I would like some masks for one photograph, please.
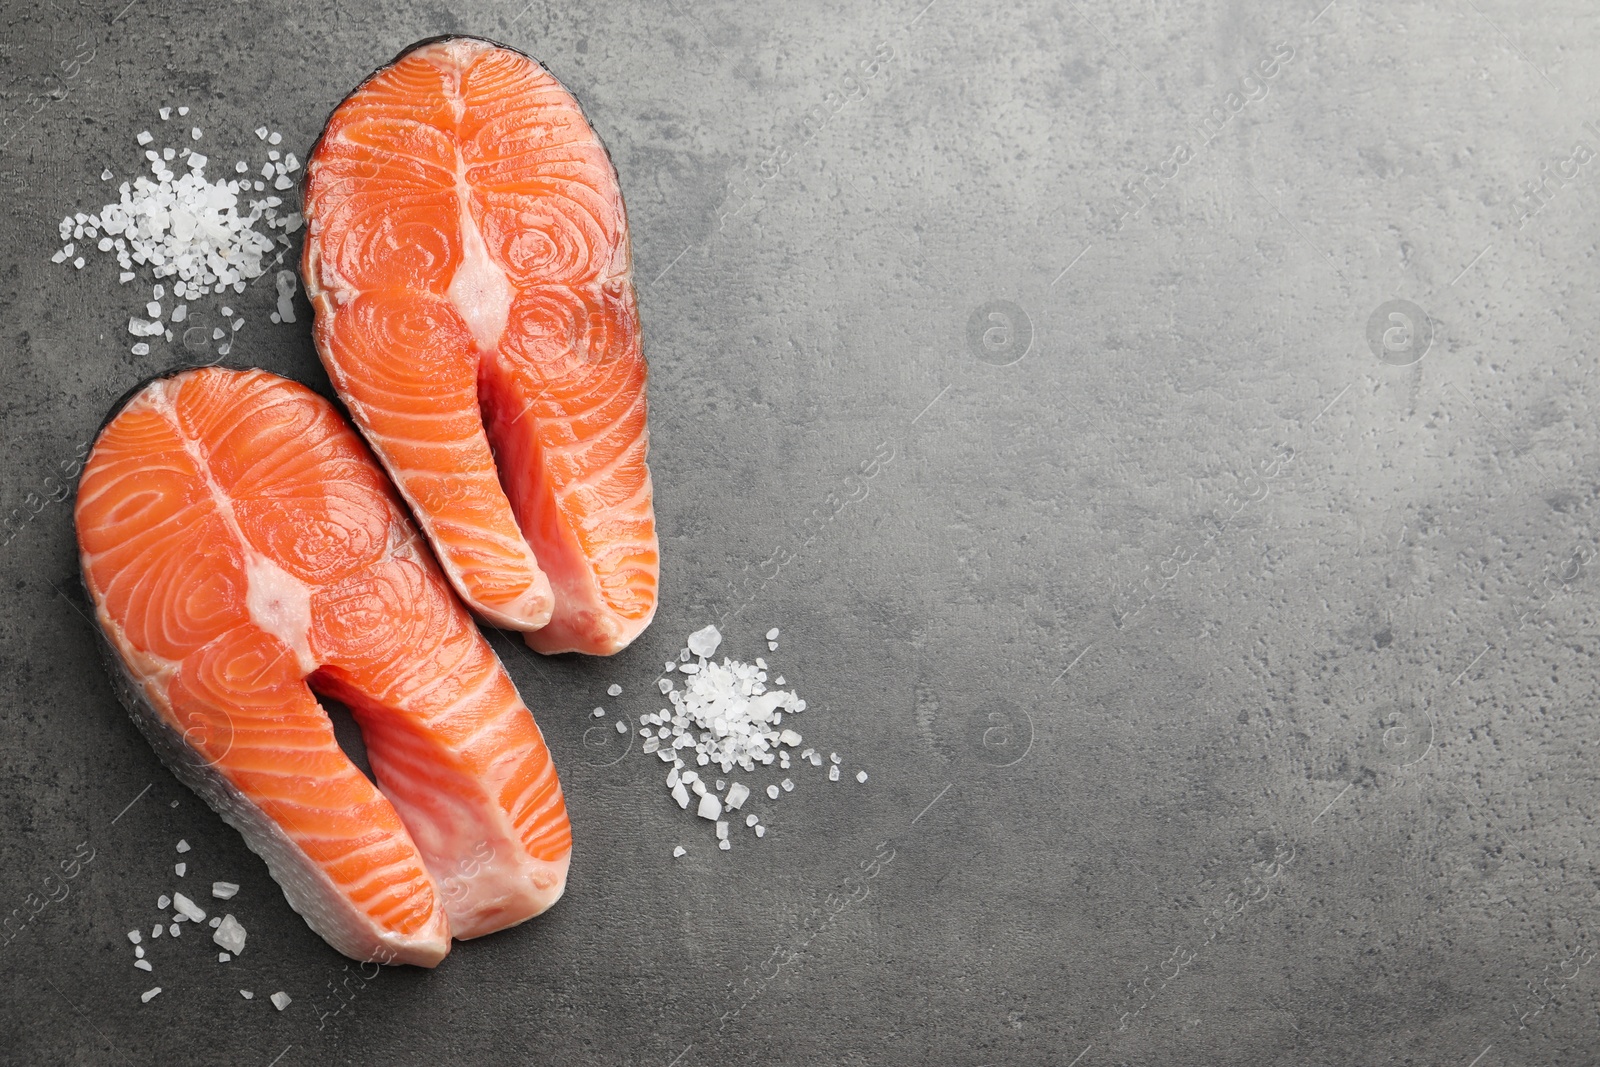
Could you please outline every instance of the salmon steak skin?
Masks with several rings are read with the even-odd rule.
[[[659,557],[649,471],[646,386],[625,208],[612,160],[575,99],[536,59],[484,39],[458,36],[421,41],[368,78],[337,107],[308,159],[304,206],[307,229],[302,265],[319,357],[356,424],[406,500],[452,584],[471,609],[494,626],[520,631],[539,653],[615,654],[647,628],[657,604]]]
[[[570,826],[556,770],[537,726],[496,656],[439,572],[425,544],[362,441],[326,398],[271,373],[210,367],[184,371],[144,384],[107,418],[81,474],[75,512],[81,571],[118,695],[164,762],[260,854],[294,910],[335,949],[357,960],[435,966],[456,938],[474,938],[521,922],[548,909],[564,891],[571,850]],[[376,785],[347,757],[315,692],[345,703],[361,730]]]

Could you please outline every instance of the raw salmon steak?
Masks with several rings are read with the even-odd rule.
[[[558,779],[540,732],[499,661],[452,592],[367,449],[330,403],[304,387],[262,371],[206,368],[155,380],[136,392],[105,424],[82,472],[75,514],[82,570],[121,699],[164,761],[262,856],[293,908],[333,947],[356,959],[435,966],[447,953],[451,939],[479,936],[528,919],[554,904],[565,887],[571,832]],[[364,738],[377,787],[344,754],[313,690],[348,704]]]
[[[363,83],[336,109],[310,157],[305,195],[307,231],[302,270],[315,313],[317,350],[342,400],[411,508],[451,582],[472,609],[496,626],[523,631],[536,651],[611,654],[625,647],[647,626],[655,611],[659,569],[647,452],[646,365],[642,357],[624,203],[610,158],[571,94],[534,59],[476,37],[421,41]]]

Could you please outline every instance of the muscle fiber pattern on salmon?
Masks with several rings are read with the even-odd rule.
[[[368,450],[329,402],[297,384],[264,372],[204,368],[150,382],[107,421],[83,470],[75,512],[81,567],[121,698],[162,758],[261,854],[294,909],[336,949],[358,959],[434,966],[457,938],[477,937],[536,916],[560,898],[570,859],[570,829],[559,782],[539,730],[498,660],[453,594]],[[377,786],[347,759],[313,690],[345,702],[362,731]]]
[[[308,228],[302,270],[316,316],[315,339],[323,364],[362,432],[410,505],[450,580],[471,608],[492,624],[525,632],[528,644],[541,652],[615,653],[648,626],[656,607],[660,564],[648,467],[645,382],[625,210],[612,161],[571,94],[535,60],[475,37],[422,41],[362,83],[334,112],[308,163],[305,209]]]

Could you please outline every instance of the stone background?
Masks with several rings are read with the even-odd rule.
[[[1600,28],[1584,4],[1063,0],[633,5],[8,1],[0,6],[3,496],[0,826],[0,1062],[23,1064],[934,1064],[1547,1065],[1600,1063],[1597,592],[1596,185],[1600,114]],[[49,262],[63,213],[94,210],[142,164],[133,138],[164,104],[191,106],[217,175],[268,123],[302,159],[334,103],[412,39],[452,31],[487,34],[538,55],[579,97],[614,155],[630,210],[647,353],[664,588],[655,626],[615,661],[541,660],[492,635],[556,751],[577,843],[567,898],[540,921],[457,949],[437,971],[358,976],[289,910],[259,861],[160,765],[114,700],[80,611],[67,485],[56,479],[128,387],[191,356],[165,343],[134,357],[124,323],[142,300],[98,254],[80,271]],[[665,796],[662,765],[588,718],[595,703],[634,718],[655,709],[654,670],[699,625],[721,619],[731,652],[753,658],[769,625],[784,632],[774,665],[810,702],[804,733],[872,778],[830,785],[815,772],[768,811],[773,833],[724,852]],[[151,923],[181,836],[193,883],[231,877],[250,946],[225,968],[201,944],[161,942],[155,979],[133,969],[125,930]],[[260,365],[328,390],[305,323],[271,325],[271,274],[234,302],[247,320],[225,362]]]

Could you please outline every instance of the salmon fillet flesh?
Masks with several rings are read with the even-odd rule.
[[[646,367],[641,349],[624,203],[612,162],[573,96],[535,60],[479,38],[455,37],[422,41],[367,79],[336,109],[308,161],[302,272],[314,308],[317,351],[352,417],[410,506],[451,582],[471,609],[493,625],[520,631],[537,651],[614,654],[643,632],[656,610],[659,558],[647,458]]]
[[[451,937],[472,938],[524,921],[552,906],[565,887],[572,838],[559,781],[538,728],[503,667],[445,581],[378,465],[331,403],[302,386],[262,371],[204,368],[156,380],[139,389],[104,425],[82,472],[75,512],[81,568],[120,697],[164,761],[262,856],[292,907],[334,948],[356,959],[434,966],[448,953]],[[361,729],[377,786],[344,755],[314,691],[346,703]]]

